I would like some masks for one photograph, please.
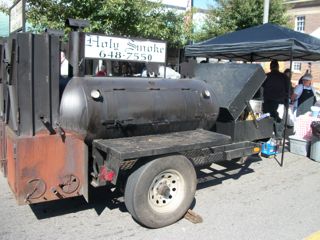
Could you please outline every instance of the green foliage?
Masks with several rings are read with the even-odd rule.
[[[7,14],[9,14],[9,7],[10,7],[12,3],[8,2],[10,1],[0,0],[0,12]]]
[[[180,47],[184,45],[188,36],[189,31],[185,29],[184,20],[184,15],[164,8],[162,4],[145,0],[77,0],[27,0],[27,20],[32,27],[32,31],[39,32],[43,31],[45,28],[66,30],[64,25],[66,18],[82,19],[86,19],[91,22],[90,26],[86,31],[105,34],[146,38],[159,39],[167,41],[170,46]],[[0,6],[3,12],[7,10],[5,6]]]
[[[264,0],[216,0],[217,6],[210,8],[202,30],[195,37],[197,41],[203,40],[224,34],[230,32],[262,24],[263,20],[263,10]],[[269,10],[269,22],[274,24],[285,25],[288,23],[288,17],[286,14],[286,6],[283,4],[285,0],[271,0]]]
[[[180,37],[183,35],[183,15],[164,9],[163,5],[157,3],[153,3],[146,0],[131,1],[129,0],[110,0],[105,2],[99,14],[99,18],[104,20],[99,23],[103,25],[102,29],[106,32],[118,35],[124,35],[137,37],[162,39],[167,41],[172,45],[183,45],[183,38]]]

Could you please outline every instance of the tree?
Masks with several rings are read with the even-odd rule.
[[[158,3],[154,3],[146,0],[138,0],[134,1],[128,0],[107,0],[100,11],[99,18],[104,19],[102,23],[105,31],[113,34],[120,35],[134,36],[138,37],[164,39],[173,45],[183,45],[183,29],[183,15],[169,10],[165,9],[163,5]]]
[[[242,29],[262,24],[263,20],[263,10],[264,0],[216,0],[217,5],[215,7],[211,6],[207,15],[207,17],[201,31],[195,36],[196,41],[203,40],[224,34],[228,32],[236,31]],[[286,25],[288,22],[288,17],[286,14],[286,5],[284,5],[284,0],[271,0],[269,10],[269,22],[280,25]]]
[[[183,21],[184,15],[167,9],[161,4],[157,2],[151,2],[147,0],[85,0],[59,0],[55,1],[49,0],[27,0],[27,20],[31,25],[34,31],[42,31],[46,28],[58,29],[63,30],[66,18],[86,19],[90,21],[90,27],[85,31],[115,35],[127,36],[145,38],[151,38],[164,40],[168,42],[170,46],[182,47],[185,43],[185,32]]]

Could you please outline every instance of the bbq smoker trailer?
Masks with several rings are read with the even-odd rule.
[[[265,75],[260,65],[214,64],[201,64],[197,66],[195,78],[178,80],[149,78],[97,77],[85,76],[86,38],[91,35],[82,32],[74,31],[70,33],[69,60],[73,68],[73,76],[59,100],[60,43],[59,37],[51,34],[14,33],[0,42],[1,55],[0,114],[1,167],[19,204],[32,204],[78,196],[84,196],[88,202],[88,192],[91,187],[116,188],[124,185],[124,201],[129,212],[140,224],[152,228],[159,228],[176,222],[187,212],[194,198],[197,182],[196,169],[216,162],[235,159],[259,153],[260,145],[257,140],[272,137],[272,119],[267,118],[260,121],[240,121],[239,117],[250,105],[248,104],[265,80]],[[137,47],[133,53],[140,54]]]

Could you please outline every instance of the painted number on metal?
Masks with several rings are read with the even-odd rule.
[[[88,58],[109,59],[114,60],[137,61],[140,62],[150,62],[165,63],[166,55],[166,43],[146,40],[139,40],[126,38],[110,37],[111,36],[92,35],[86,34],[85,39],[85,57]]]

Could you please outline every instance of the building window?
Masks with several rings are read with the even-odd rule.
[[[295,26],[295,30],[300,32],[304,32],[305,30],[305,16],[298,16],[296,17]]]
[[[292,67],[292,71],[295,72],[301,72],[301,62],[293,62]]]

